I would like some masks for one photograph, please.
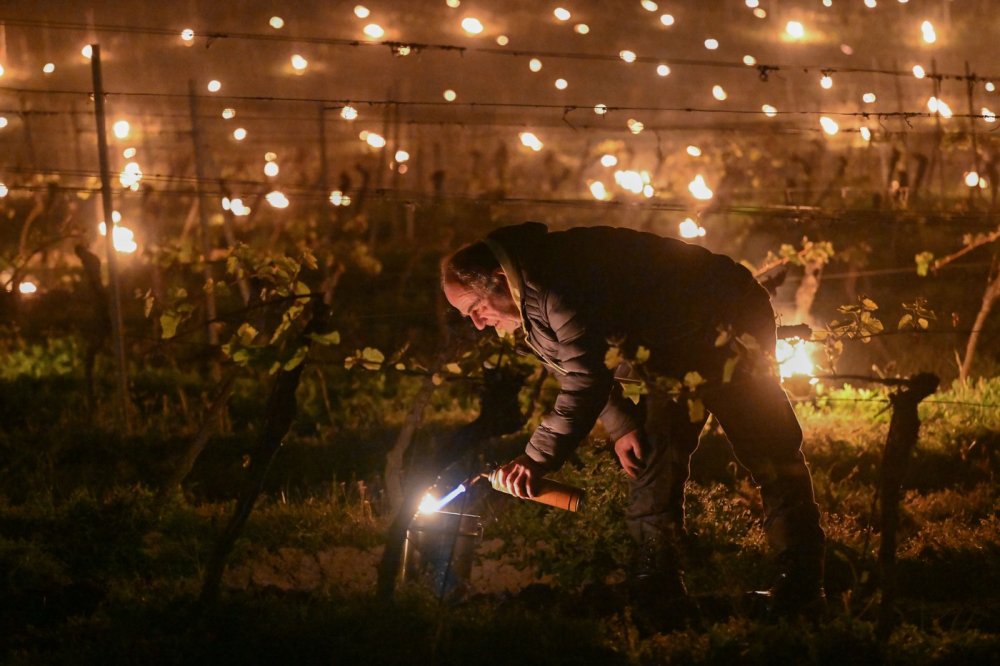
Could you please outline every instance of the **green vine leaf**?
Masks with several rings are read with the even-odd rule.
[[[925,251],[917,254],[915,257],[917,276],[926,277],[929,273],[934,261],[935,257],[933,253]]]
[[[342,340],[338,331],[332,331],[325,333],[311,333],[308,335],[309,339],[318,344],[324,346],[339,345]]]
[[[285,371],[290,371],[297,367],[306,359],[308,352],[308,346],[302,345],[296,349],[292,356],[282,366]]]

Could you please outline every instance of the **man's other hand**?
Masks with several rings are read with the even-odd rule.
[[[633,430],[620,438],[615,442],[614,449],[622,467],[628,476],[635,479],[645,466],[643,459],[645,452],[643,445],[641,434],[639,430]]]
[[[542,477],[543,473],[539,464],[532,459],[526,454],[522,454],[498,469],[497,474],[498,484],[510,494],[522,499],[533,498],[535,494],[535,484],[537,479]]]

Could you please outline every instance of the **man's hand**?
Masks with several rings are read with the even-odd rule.
[[[645,466],[643,459],[646,452],[644,451],[640,430],[633,430],[620,438],[615,442],[614,449],[622,467],[629,477],[635,479]]]
[[[522,454],[497,470],[497,483],[510,494],[522,499],[534,498],[535,480],[544,476],[541,466],[526,454]]]

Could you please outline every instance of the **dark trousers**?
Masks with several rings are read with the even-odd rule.
[[[718,368],[705,370],[704,376],[711,378],[701,398],[706,410],[715,416],[731,443],[737,459],[751,474],[761,493],[764,513],[763,526],[772,551],[777,557],[812,570],[821,562],[825,537],[820,525],[820,512],[814,497],[812,480],[801,451],[802,432],[790,403],[777,378],[748,363],[727,383],[720,382]],[[647,451],[645,468],[638,478],[629,482],[629,504],[625,515],[632,536],[641,542],[652,537],[672,541],[684,533],[684,486],[690,474],[690,459],[708,415],[692,422],[685,399],[676,400],[653,391],[645,398]],[[751,290],[738,315],[732,319],[735,332],[751,332],[762,348],[773,353],[775,341],[773,312],[765,292]],[[716,361],[723,362],[725,354],[720,352]]]

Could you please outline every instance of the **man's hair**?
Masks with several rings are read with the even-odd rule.
[[[441,262],[441,281],[443,286],[447,283],[457,284],[470,289],[478,293],[485,294],[495,291],[503,284],[497,272],[500,267],[499,261],[486,243],[480,241],[463,246],[450,255],[443,258]]]

